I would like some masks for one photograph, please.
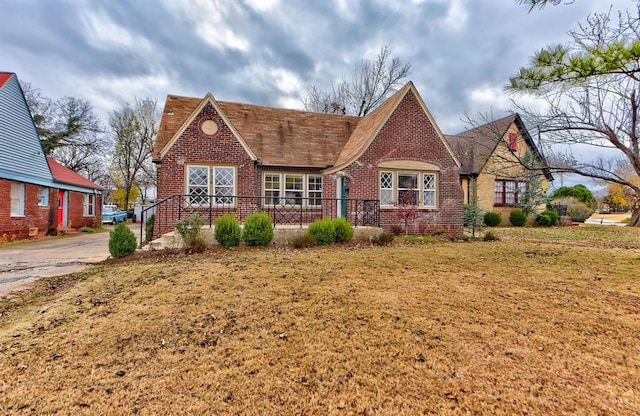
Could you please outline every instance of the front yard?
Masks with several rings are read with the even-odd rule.
[[[640,230],[615,227],[571,227],[563,228],[494,229],[501,241],[490,242],[415,244],[373,247],[368,244],[299,250],[288,248],[213,250],[200,255],[169,254],[131,262],[104,264],[65,278],[42,280],[33,290],[0,302],[0,413],[147,414],[615,414],[640,414]]]

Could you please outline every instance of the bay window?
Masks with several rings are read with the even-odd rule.
[[[437,178],[436,173],[413,171],[381,171],[379,179],[380,205],[383,206],[408,205],[414,205],[425,208],[437,208],[437,189],[436,191]]]

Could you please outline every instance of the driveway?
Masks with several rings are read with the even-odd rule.
[[[87,234],[83,233],[76,236],[40,242],[25,244],[7,248],[0,248],[0,298],[13,291],[22,289],[39,278],[65,275],[82,270],[90,264],[100,262],[108,258],[110,254],[108,248],[109,232]],[[138,237],[140,224],[135,224],[128,225]]]

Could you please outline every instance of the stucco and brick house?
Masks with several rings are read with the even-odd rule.
[[[499,213],[503,219],[503,223],[508,223],[508,218],[511,211],[520,207],[527,187],[538,186],[541,192],[545,192],[549,183],[553,178],[546,166],[546,161],[535,144],[518,113],[485,124],[458,134],[445,136],[462,164],[460,180],[464,194],[464,203],[466,204],[473,200],[475,194],[479,207],[486,212],[492,211]],[[544,208],[543,204],[537,208]]]
[[[40,236],[57,232],[58,228],[90,226],[100,225],[101,187],[60,165],[52,159],[48,160],[45,155],[16,74],[0,72],[0,186],[0,238],[4,241]]]
[[[441,230],[453,233],[462,232],[463,196],[459,180],[460,164],[411,81],[371,113],[364,117],[309,112],[218,101],[209,93],[202,99],[171,95],[167,97],[154,151],[154,161],[157,165],[158,204],[156,208],[156,234],[168,231],[176,219],[193,210],[212,220],[223,212],[233,212],[241,222],[251,212],[264,211],[271,213],[276,223],[308,223],[319,217],[334,216],[346,217],[356,225],[378,225],[388,230],[401,224],[398,213],[410,206],[416,210],[410,222],[410,232]]]

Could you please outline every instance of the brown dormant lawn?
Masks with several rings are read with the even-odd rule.
[[[244,415],[337,414],[617,414],[640,414],[640,230],[614,227],[496,229],[500,242],[449,242],[373,247],[367,244],[298,250],[287,248],[216,250],[196,255],[173,254],[95,266],[84,272],[62,278],[42,280],[31,290],[0,302],[0,414],[240,414]]]

